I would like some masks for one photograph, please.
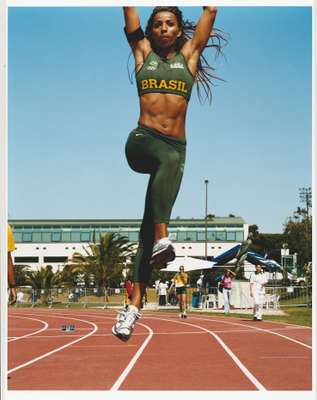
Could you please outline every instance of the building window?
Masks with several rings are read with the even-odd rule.
[[[205,241],[205,232],[198,232],[197,235],[197,240],[200,241]]]
[[[71,241],[74,242],[78,242],[82,241],[80,239],[80,232],[78,231],[74,231],[72,232],[71,233]]]
[[[181,231],[177,233],[177,240],[181,242],[187,241],[186,240],[187,232],[186,232]]]
[[[226,232],[224,231],[217,231],[216,234],[216,240],[219,241],[225,241],[226,239]]]
[[[90,242],[90,232],[81,232],[80,237],[81,242]]]
[[[227,241],[235,241],[236,239],[236,234],[237,233],[228,231],[227,234]]]
[[[59,256],[52,256],[50,257],[44,257],[44,263],[63,263],[67,262],[68,258],[63,256],[57,257]]]
[[[22,241],[25,242],[32,242],[32,233],[26,233],[26,232],[22,234]]]
[[[45,242],[51,242],[51,233],[49,232],[43,232],[42,235],[42,241]]]
[[[61,237],[62,242],[70,242],[71,240],[71,232],[62,232]]]
[[[236,234],[236,241],[241,242],[244,240],[244,235],[243,231],[237,231]]]
[[[186,241],[197,241],[197,232],[192,231],[188,231],[186,234]]]
[[[34,263],[38,263],[39,261],[39,257],[14,257],[14,263],[17,264],[23,264]]]
[[[207,232],[207,240],[210,241],[215,241],[216,239],[216,232],[214,231],[209,231],[211,232]]]
[[[22,233],[14,232],[14,241],[17,242],[22,242]]]
[[[139,238],[139,232],[129,232],[129,241],[132,242],[138,242]]]
[[[41,232],[33,232],[33,242],[41,242],[42,240],[42,236]]]
[[[53,232],[52,235],[52,242],[60,242],[61,240],[61,232]]]

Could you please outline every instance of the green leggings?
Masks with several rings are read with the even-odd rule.
[[[139,124],[138,128],[134,129],[129,136],[126,145],[126,155],[128,163],[133,170],[140,173],[146,173],[150,174],[146,197],[144,215],[140,230],[139,241],[139,245],[135,259],[133,277],[134,282],[138,282],[147,284],[151,276],[152,269],[150,263],[154,242],[154,225],[161,223],[169,223],[171,212],[179,190],[183,174],[185,160],[186,146],[186,142],[173,137],[164,135],[154,130]]]

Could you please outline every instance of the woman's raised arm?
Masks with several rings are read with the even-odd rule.
[[[207,43],[213,27],[217,12],[217,8],[212,6],[207,7],[203,7],[203,13],[200,18],[197,24],[194,35],[192,39],[191,44],[193,51],[197,51],[201,53],[205,47]]]
[[[140,19],[136,9],[136,7],[123,7],[125,23],[126,31],[127,33],[131,33],[137,30],[140,26]]]
[[[126,36],[135,58],[136,66],[138,68],[143,64],[144,60],[149,52],[150,48],[149,41],[145,38],[144,33],[140,25],[140,19],[136,9],[136,7],[123,7],[125,23],[125,28],[124,28]]]
[[[198,22],[192,39],[187,42],[183,47],[182,51],[191,65],[192,62],[193,66],[198,62],[200,55],[204,49],[208,41],[213,28],[213,27],[217,12],[217,8],[213,6],[203,6],[203,12]]]

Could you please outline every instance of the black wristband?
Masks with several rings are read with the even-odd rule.
[[[143,31],[141,27],[139,26],[135,31],[128,33],[126,29],[126,27],[124,27],[124,31],[127,38],[128,42],[133,42],[138,41],[144,39],[145,36]]]

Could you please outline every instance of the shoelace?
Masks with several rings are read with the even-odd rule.
[[[125,319],[122,323],[120,327],[120,329],[123,328],[128,328],[130,329],[135,321],[137,317],[138,312],[128,312]]]
[[[117,321],[120,322],[124,320],[127,312],[126,310],[122,310],[118,315],[117,317]]]

